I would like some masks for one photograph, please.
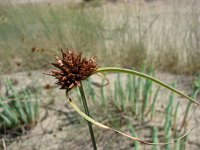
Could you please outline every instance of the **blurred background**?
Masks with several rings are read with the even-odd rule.
[[[74,48],[78,51],[82,51],[83,55],[88,57],[97,56],[97,63],[101,66],[109,66],[122,67],[138,70],[156,77],[176,87],[199,101],[200,76],[200,0],[56,0],[0,0],[0,117],[1,137],[0,149],[41,150],[92,149],[92,146],[85,121],[74,112],[64,101],[64,94],[52,83],[56,82],[50,77],[44,75],[51,67],[50,62],[54,62],[54,56],[61,56],[60,49]],[[150,149],[154,150],[163,149],[173,149],[180,150],[189,148],[194,150],[200,148],[198,120],[200,114],[197,107],[177,96],[173,98],[173,94],[144,79],[122,75],[106,75],[111,84],[106,88],[97,87],[105,82],[101,77],[95,76],[90,80],[85,81],[86,91],[93,116],[98,116],[98,120],[106,124],[152,142],[159,142],[168,141],[179,136],[195,126],[195,131],[181,143],[170,146],[145,146],[95,127],[98,149]],[[72,94],[79,104],[80,95],[75,89]],[[161,117],[157,116],[158,112],[162,112]]]
[[[1,74],[21,71],[25,70],[46,68],[47,63],[52,55],[57,53],[62,48],[75,48],[83,52],[87,55],[97,55],[100,64],[103,66],[107,65],[112,66],[138,67],[143,63],[153,64],[157,68],[178,73],[197,73],[200,68],[200,52],[199,48],[200,26],[199,10],[200,2],[197,0],[179,0],[175,1],[167,0],[123,0],[119,1],[111,0],[89,0],[90,2],[78,0],[61,0],[57,1],[49,0],[11,0],[7,1],[1,0],[0,3],[1,8],[0,13],[0,62]],[[43,53],[33,53],[36,51],[46,51]]]

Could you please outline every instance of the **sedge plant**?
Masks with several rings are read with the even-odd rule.
[[[0,133],[2,134],[9,133],[7,132],[11,130],[18,131],[22,132],[22,129],[29,129],[33,127],[37,124],[39,117],[39,101],[36,92],[34,95],[31,89],[23,89],[19,91],[17,91],[13,84],[11,80],[7,80],[5,94],[3,92],[0,96]]]
[[[62,56],[61,60],[60,58],[56,56],[56,62],[51,64],[57,68],[46,74],[54,77],[57,79],[56,84],[61,86],[60,89],[64,89],[69,103],[76,112],[80,115],[87,120],[88,128],[89,126],[89,131],[94,150],[98,149],[97,148],[96,144],[95,137],[92,125],[93,124],[106,130],[108,130],[113,131],[113,132],[124,136],[135,141],[143,144],[154,145],[167,145],[175,142],[178,141],[186,136],[190,132],[188,132],[179,138],[172,141],[168,141],[168,139],[166,143],[152,143],[145,141],[144,141],[139,138],[129,135],[117,130],[102,124],[94,120],[90,115],[85,94],[84,89],[82,82],[84,80],[95,74],[100,74],[102,77],[102,73],[107,73],[111,72],[118,73],[126,73],[130,75],[133,75],[148,79],[151,81],[146,83],[149,87],[150,86],[152,81],[166,88],[171,91],[180,95],[186,98],[191,102],[195,103],[199,106],[199,103],[180,91],[173,87],[168,85],[157,79],[146,74],[136,71],[128,69],[112,67],[101,67],[96,64],[96,57],[93,57],[89,59],[85,58],[82,58],[82,53],[77,52],[73,49],[68,49],[65,51],[61,50]],[[79,87],[79,91],[81,96],[83,105],[84,107],[85,113],[82,112],[72,99],[69,94],[70,91],[76,87]],[[123,99],[124,95],[122,91],[123,89],[121,86],[121,82],[117,83],[116,83],[121,96],[117,98]],[[146,106],[147,105],[143,106],[143,110],[145,111],[146,107]],[[104,91],[101,91],[101,94],[104,95]],[[122,107],[123,109],[123,105],[122,103]],[[143,116],[141,117],[144,117],[144,113]]]

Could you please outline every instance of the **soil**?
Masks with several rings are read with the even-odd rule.
[[[52,77],[42,74],[47,71],[39,70],[38,71],[24,72],[14,74],[10,75],[4,75],[0,77],[1,85],[0,90],[2,95],[5,91],[4,82],[5,84],[6,79],[11,79],[15,84],[15,88],[19,89],[33,87],[37,89],[41,89],[39,98],[40,102],[40,118],[37,125],[30,130],[24,132],[21,136],[13,137],[13,138],[8,135],[4,135],[2,139],[3,141],[7,141],[6,144],[7,150],[64,150],[69,149],[80,150],[84,150],[92,149],[92,147],[88,130],[86,123],[66,102],[64,92],[54,85],[54,80]],[[133,143],[132,141],[114,133],[106,131],[94,126],[95,135],[97,138],[97,143],[98,149],[102,150],[113,149],[132,149]],[[179,75],[175,75],[168,73],[161,72],[157,72],[156,77],[169,84],[177,80],[177,88],[187,94],[191,93],[191,88],[193,84],[194,76]],[[194,105],[191,119],[189,123],[188,129],[195,127],[190,134],[188,147],[192,150],[199,149],[199,127],[198,127],[200,111]],[[182,109],[186,106],[187,102],[184,98],[177,97],[177,100],[181,102],[181,107]],[[99,121],[106,124],[107,115],[106,115],[96,119]],[[112,86],[112,81],[116,76],[111,74],[106,76],[110,81],[110,86]],[[93,76],[93,81],[101,83],[99,77],[100,76]],[[141,150],[142,149],[151,149],[151,146],[142,146]],[[122,126],[120,130],[128,133],[126,128]],[[161,97],[165,97],[166,95],[163,89],[163,93]],[[162,98],[161,101],[162,105],[166,105],[163,100]],[[144,131],[145,135],[148,136],[148,131]],[[200,100],[198,96],[198,101]]]

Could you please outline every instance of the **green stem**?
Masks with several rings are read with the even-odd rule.
[[[83,87],[82,81],[81,83],[81,87],[80,85],[79,90],[81,95],[84,108],[85,112],[87,116],[90,116],[88,108],[86,99],[85,94]],[[87,121],[88,126],[91,138],[93,146],[93,149],[96,150],[97,150],[96,143],[93,131],[92,124],[91,122]]]
[[[119,73],[117,72],[127,73],[139,76],[144,78],[147,79],[151,80],[156,83],[176,93],[182,96],[195,103],[199,105],[200,105],[200,103],[192,99],[192,98],[170,86],[169,86],[163,82],[155,78],[150,76],[143,73],[141,73],[137,71],[126,69],[122,68],[110,67],[103,67],[99,68],[96,72],[93,73],[96,74],[94,73],[110,72],[115,72]]]

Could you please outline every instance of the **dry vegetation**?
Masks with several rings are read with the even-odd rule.
[[[1,1],[0,22],[0,58],[1,74],[18,71],[42,68],[46,67],[47,62],[49,57],[53,57],[51,52],[56,53],[60,48],[67,47],[73,47],[82,50],[88,55],[95,53],[98,57],[102,65],[136,67],[141,65],[144,61],[153,64],[158,68],[179,73],[197,73],[200,68],[199,55],[200,57],[199,46],[200,28],[199,5],[199,1],[189,1],[185,0],[173,1],[165,1],[145,2],[137,0],[127,3],[95,3],[84,5],[80,4],[66,3],[57,4],[49,2],[47,3],[38,3],[10,4],[6,1]],[[45,50],[45,53],[34,53],[30,50]],[[110,59],[106,59],[108,56]]]

